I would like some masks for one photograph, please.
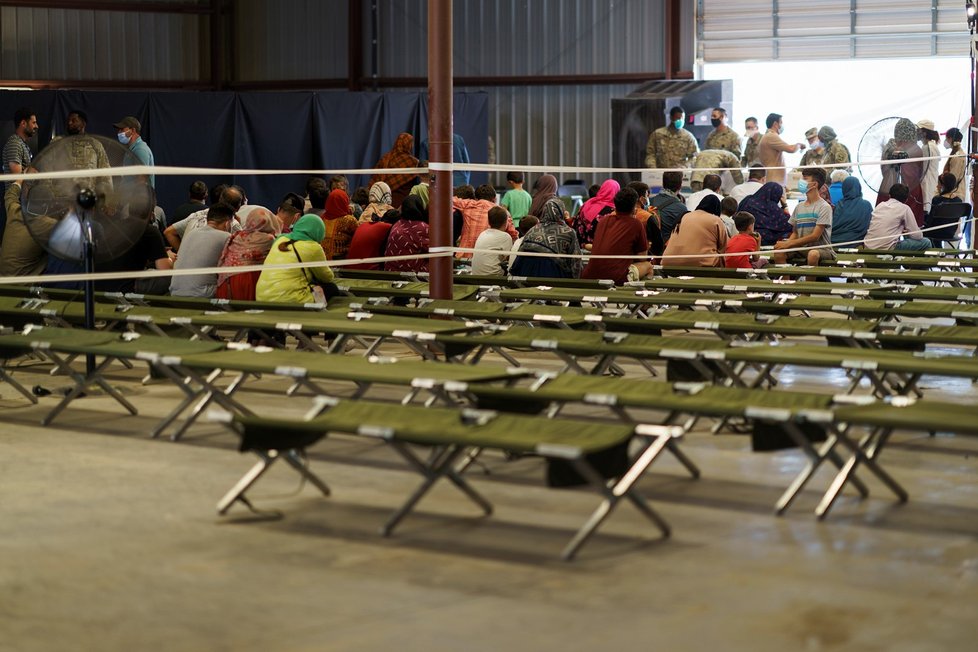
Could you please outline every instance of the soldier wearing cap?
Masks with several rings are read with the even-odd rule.
[[[809,149],[803,156],[800,162],[800,167],[810,167],[817,166],[821,163],[824,152],[824,146],[818,138],[818,130],[815,126],[805,131],[805,136],[809,144]]]
[[[124,145],[128,146],[130,150],[143,165],[148,166],[154,166],[154,157],[152,152],[148,145],[140,136],[141,130],[141,125],[138,119],[132,116],[128,116],[113,125],[118,131],[117,136],[120,142]],[[149,185],[155,187],[155,175],[148,175],[148,181]]]

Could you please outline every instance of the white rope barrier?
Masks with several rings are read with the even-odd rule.
[[[70,283],[91,280],[128,280],[209,274],[233,274],[274,269],[305,269],[319,267],[339,267],[397,261],[453,257],[458,254],[486,253],[502,256],[557,258],[650,260],[686,259],[709,255],[728,257],[759,254],[767,256],[775,253],[797,253],[826,248],[833,249],[867,245],[872,242],[890,240],[892,236],[881,237],[819,246],[808,246],[734,253],[665,255],[598,255],[585,252],[577,255],[530,252],[519,252],[456,247],[432,247],[428,253],[409,256],[383,256],[367,258],[291,264],[134,271],[0,277],[0,284]],[[600,173],[688,171],[688,168],[618,168],[596,167],[429,163],[428,167],[383,169],[286,169],[280,170],[188,167],[170,166],[127,166],[97,169],[98,176],[173,175],[302,175],[307,176],[345,174],[357,175],[390,174],[426,174],[431,171],[485,171],[506,172],[514,170],[553,173]],[[11,181],[53,179],[73,179],[96,170],[67,170],[53,172],[22,174],[0,174],[0,181]],[[835,168],[901,164],[953,158],[968,158],[964,153],[946,156],[924,157],[895,160],[815,165],[821,168]],[[923,234],[947,226],[935,226],[920,229]],[[781,166],[762,169],[798,169],[802,166]],[[962,223],[967,226],[975,221],[973,216]],[[744,170],[739,168],[710,168],[718,170]]]

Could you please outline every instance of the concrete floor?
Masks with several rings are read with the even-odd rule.
[[[804,461],[797,450],[754,455],[745,435],[711,435],[703,422],[683,445],[704,471],[703,479],[691,480],[672,459],[661,459],[639,486],[673,528],[673,538],[664,540],[629,506],[623,504],[572,564],[559,561],[559,551],[597,502],[593,493],[545,489],[540,461],[485,457],[486,469],[469,471],[477,487],[496,505],[496,514],[485,519],[451,488],[437,488],[388,540],[376,530],[417,479],[388,448],[359,439],[336,436],[311,449],[311,467],[332,485],[333,496],[325,499],[286,468],[276,468],[249,494],[262,515],[237,505],[227,518],[215,515],[214,504],[252,463],[252,457],[236,453],[236,438],[217,424],[197,425],[182,443],[148,440],[145,435],[179,395],[166,385],[141,386],[138,372],[121,370],[111,378],[140,408],[140,416],[127,416],[107,397],[78,400],[48,429],[36,425],[55,399],[34,408],[5,385],[0,391],[0,651],[41,650],[590,650],[628,648],[690,650],[910,651],[978,650],[978,440],[899,433],[884,457],[887,467],[909,489],[912,501],[900,506],[871,478],[869,500],[846,496],[823,523],[810,513],[827,478],[821,474],[785,517],[773,517],[772,505]],[[253,391],[243,394],[252,408],[300,414],[309,400]],[[782,376],[790,386],[824,388],[841,381],[836,375],[789,371]],[[968,383],[949,383],[934,395],[971,402],[976,394]],[[18,371],[22,381],[54,387],[61,381]],[[265,379],[253,387],[283,388]]]

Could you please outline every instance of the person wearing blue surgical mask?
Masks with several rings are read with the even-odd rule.
[[[804,201],[798,204],[789,220],[792,231],[788,238],[775,243],[773,257],[776,264],[788,263],[814,266],[819,265],[824,261],[834,260],[836,256],[831,246],[832,214],[831,206],[821,196],[821,190],[827,180],[824,170],[817,167],[802,169],[802,177],[797,188],[806,195]]]
[[[674,169],[691,167],[692,162],[699,150],[699,146],[693,134],[684,128],[685,120],[685,110],[678,106],[670,108],[668,116],[667,126],[658,128],[651,133],[647,142],[645,163],[646,167],[661,169]]]
[[[117,130],[117,137],[120,143],[128,147],[141,165],[154,166],[154,156],[148,145],[141,137],[141,122],[133,116],[128,116],[113,125]],[[147,180],[150,186],[155,187],[155,174],[142,177]]]

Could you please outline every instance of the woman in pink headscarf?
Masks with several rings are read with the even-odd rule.
[[[230,236],[225,245],[218,262],[218,267],[228,267],[258,265],[263,264],[271,246],[280,231],[280,225],[274,214],[264,207],[255,207],[246,216],[240,230]],[[219,273],[215,298],[255,301],[255,286],[262,271],[234,273]]]
[[[597,195],[584,203],[574,220],[573,227],[578,237],[581,248],[593,243],[594,237],[600,216],[615,212],[614,203],[614,198],[621,188],[617,181],[610,179],[603,182]]]

